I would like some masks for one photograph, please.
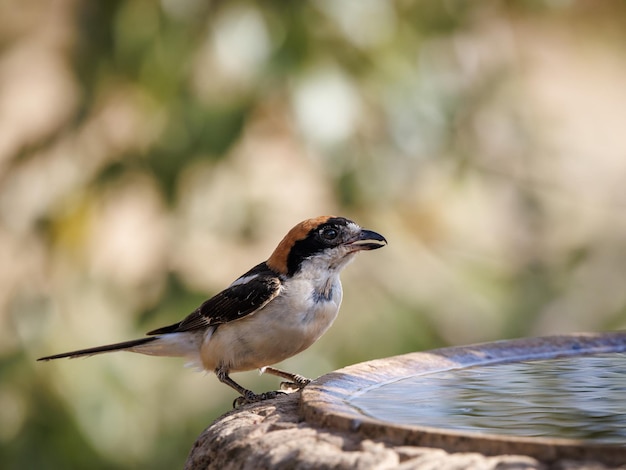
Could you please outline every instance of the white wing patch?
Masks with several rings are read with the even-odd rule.
[[[251,275],[245,275],[240,277],[233,282],[231,283],[229,287],[233,287],[234,286],[247,284],[249,282],[259,277],[259,275],[257,274],[253,274]]]

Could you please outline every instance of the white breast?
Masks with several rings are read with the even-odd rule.
[[[205,339],[201,351],[203,365],[208,371],[224,365],[232,371],[252,370],[277,363],[302,351],[312,345],[332,324],[338,313],[342,298],[342,288],[338,275],[329,276],[325,283],[314,282],[310,279],[292,278],[277,298],[259,311],[240,320],[218,326],[209,338]]]

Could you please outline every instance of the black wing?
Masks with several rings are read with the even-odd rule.
[[[261,263],[236,280],[233,284],[213,297],[207,300],[197,309],[180,322],[148,332],[148,336],[168,333],[190,331],[236,320],[252,314],[266,305],[278,295],[282,284],[280,279],[275,272],[269,269],[265,263]]]

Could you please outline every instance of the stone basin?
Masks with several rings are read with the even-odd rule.
[[[453,347],[414,353],[353,365],[328,374],[316,380],[302,390],[300,412],[308,423],[320,428],[355,433],[366,439],[374,439],[400,445],[441,448],[449,452],[479,452],[486,455],[518,454],[530,456],[546,463],[563,459],[592,460],[611,465],[626,464],[626,442],[606,444],[591,442],[586,440],[556,437],[529,437],[450,429],[416,424],[403,424],[380,419],[364,414],[353,404],[354,399],[368,390],[416,376],[445,372],[454,375],[456,371],[499,364],[586,356],[626,352],[626,332],[611,332],[552,336],[511,340],[459,347]],[[626,390],[624,390],[624,411],[626,414]]]

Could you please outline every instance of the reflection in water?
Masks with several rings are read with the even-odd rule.
[[[502,364],[462,369],[411,377],[377,387],[351,399],[349,403],[363,414],[375,418],[396,423],[429,426],[468,431],[523,436],[583,439],[597,443],[626,445],[626,354],[621,353]]]

